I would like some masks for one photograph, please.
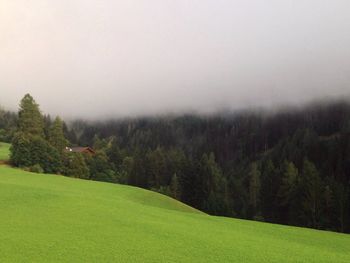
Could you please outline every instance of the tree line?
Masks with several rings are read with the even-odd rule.
[[[134,118],[96,122],[78,120],[66,125],[59,117],[52,121],[49,116],[42,116],[39,107],[30,95],[26,95],[21,102],[18,117],[9,113],[0,115],[0,130],[6,131],[6,139],[12,141],[11,160],[13,164],[34,171],[62,174],[81,178],[127,184],[153,190],[173,197],[210,214],[219,215],[344,232],[350,232],[350,103],[341,101],[328,104],[313,105],[299,109],[285,110],[273,113],[241,112],[204,116],[190,115]],[[68,145],[92,146],[97,152],[93,156],[67,152],[63,149]],[[17,128],[13,128],[14,122]]]

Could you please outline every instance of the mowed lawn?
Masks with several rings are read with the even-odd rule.
[[[0,262],[212,262],[350,262],[350,235],[241,220],[209,216],[172,199],[159,194],[133,187],[75,179],[54,175],[35,174],[1,165],[0,173]]]

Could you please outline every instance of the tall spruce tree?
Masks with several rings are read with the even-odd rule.
[[[279,207],[278,207],[280,215],[280,219],[284,222],[288,222],[290,224],[294,224],[293,220],[296,216],[295,214],[298,207],[298,170],[292,162],[285,161],[282,166],[282,181],[277,194],[277,198]]]
[[[89,169],[85,161],[84,156],[80,153],[70,153],[66,155],[65,154],[64,163],[64,174],[73,177],[77,178],[88,179],[90,175]]]
[[[316,167],[313,163],[306,159],[304,160],[302,181],[303,193],[304,193],[302,205],[303,210],[303,214],[306,225],[315,228],[319,228],[320,218],[322,209],[321,205],[322,199],[322,182],[320,176],[319,178],[319,173]]]
[[[26,94],[22,99],[20,103],[19,116],[17,117],[19,117],[18,121],[19,131],[29,135],[44,137],[44,121],[38,105],[30,94]]]
[[[17,132],[12,139],[12,141],[10,151],[10,160],[13,165],[16,166],[21,167],[19,166],[28,167],[33,164],[32,163],[31,146],[31,142],[29,138],[25,135],[26,134],[21,132]]]
[[[43,118],[40,112],[39,105],[35,101],[31,95],[26,94],[21,101],[18,116],[18,129],[12,140],[12,145],[10,149],[11,152],[10,159],[13,164],[17,166],[31,166],[35,164],[33,160],[32,150],[33,146],[34,138],[44,139],[44,125]]]
[[[49,130],[48,136],[48,140],[50,144],[60,152],[62,152],[65,147],[67,146],[68,142],[65,137],[64,135],[63,128],[63,121],[57,116],[54,121]]]
[[[249,184],[249,203],[251,207],[253,219],[255,217],[261,216],[258,214],[260,213],[259,209],[260,203],[260,199],[261,181],[260,179],[261,173],[256,162],[255,162],[251,164],[251,166],[249,176],[250,177]]]
[[[171,193],[172,197],[176,199],[180,199],[181,193],[180,191],[180,187],[178,179],[176,172],[172,177],[171,179],[170,186]]]
[[[226,209],[227,203],[226,196],[227,198],[227,182],[223,177],[222,172],[220,168],[215,159],[215,155],[212,151],[209,155],[203,154],[198,166],[197,185],[196,184],[197,192],[197,197],[201,202],[200,209],[207,211],[212,214],[219,214]]]
[[[11,149],[11,154],[10,158],[12,163],[17,166],[26,167],[30,169],[34,166],[39,167],[45,172],[50,173],[60,173],[62,170],[62,165],[61,158],[57,150],[46,140],[44,130],[44,120],[39,108],[39,106],[35,101],[31,95],[26,94],[21,101],[18,117],[18,130],[14,137],[13,137]]]
[[[261,211],[265,219],[272,221],[276,221],[276,217],[277,212],[276,205],[276,197],[278,190],[280,180],[279,175],[279,169],[277,169],[271,159],[267,159],[262,167],[261,178],[261,189],[260,193],[261,199]]]

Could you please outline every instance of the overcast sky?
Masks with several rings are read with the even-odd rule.
[[[18,102],[25,93],[31,93],[46,113],[59,114],[65,117],[82,117],[123,116],[133,114],[147,114],[193,110],[208,112],[224,108],[236,109],[251,106],[262,106],[292,104],[327,97],[336,97],[350,94],[350,0],[123,0],[0,0],[0,105],[9,109],[17,109]]]

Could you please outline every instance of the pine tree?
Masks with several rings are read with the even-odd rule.
[[[259,216],[260,195],[261,184],[260,180],[260,176],[261,174],[258,168],[257,162],[253,162],[251,166],[249,176],[250,177],[249,184],[249,202],[252,209],[252,216],[254,217]]]
[[[30,141],[30,154],[31,166],[38,165],[43,169],[45,173],[62,173],[63,170],[61,156],[57,150],[44,139],[38,136],[33,136]]]
[[[73,177],[77,178],[88,179],[90,175],[88,166],[87,165],[82,154],[78,153],[69,153],[65,155],[64,163],[65,167],[64,174]]]
[[[298,195],[297,197],[298,191],[298,170],[295,166],[294,163],[285,161],[281,169],[282,174],[282,179],[281,184],[277,193],[278,207],[282,222],[287,222],[290,224],[294,224],[293,219],[296,217],[295,214],[298,207]]]
[[[49,143],[61,153],[68,144],[68,142],[65,137],[64,135],[63,128],[63,121],[58,117],[56,117],[55,121],[54,121],[49,130],[48,139]]]
[[[332,221],[333,223],[336,219],[335,214],[336,214],[333,189],[332,190],[332,185],[327,184],[324,188],[323,193],[324,210],[322,222],[322,225],[328,228],[328,229],[332,229]]]
[[[290,203],[293,198],[295,194],[296,187],[298,176],[298,170],[293,163],[289,162],[285,162],[284,165],[282,177],[282,183],[281,185],[278,193],[279,201],[280,206],[286,206]]]
[[[196,189],[197,189],[196,194],[197,199],[200,200],[200,204],[199,208],[204,210],[212,214],[227,214],[227,208],[228,204],[227,199],[227,183],[222,174],[221,169],[215,160],[215,156],[212,152],[208,155],[204,153],[198,165],[198,171]]]
[[[22,167],[28,167],[32,164],[31,157],[31,143],[29,137],[27,136],[22,132],[17,132],[14,136],[12,140],[12,142],[10,150],[10,159],[11,163],[15,166]]]
[[[19,127],[19,131],[29,135],[44,137],[44,124],[43,117],[40,111],[39,106],[35,101],[31,95],[27,94],[23,97],[23,98],[20,103],[19,116],[18,123]]]
[[[304,218],[306,225],[316,228],[318,228],[319,224],[320,216],[322,208],[321,209],[322,191],[322,182],[319,176],[318,171],[316,167],[313,163],[306,159],[304,161],[303,170],[302,185],[304,194],[302,203],[303,213]]]
[[[179,200],[180,198],[181,193],[180,191],[180,187],[177,175],[176,176],[176,172],[171,179],[170,188],[173,199],[174,198]]]
[[[40,112],[39,106],[29,94],[26,94],[23,98],[20,103],[20,107],[18,115],[18,130],[14,137],[13,137],[11,149],[11,156],[10,158],[12,163],[17,166],[28,167],[37,164],[35,158],[32,153],[32,149],[35,144],[34,142],[40,139],[44,139],[44,125],[43,118]]]
[[[124,156],[123,155],[120,149],[117,139],[115,137],[111,139],[111,143],[110,146],[106,152],[110,161],[111,162],[113,163],[116,169],[120,169],[122,165]]]
[[[116,181],[115,174],[112,168],[111,162],[109,162],[109,160],[105,152],[101,151],[97,151],[95,155],[91,156],[92,157],[87,160],[88,167],[89,165],[90,175],[90,179],[100,181],[105,181],[112,182]]]
[[[276,217],[277,212],[276,205],[276,197],[278,190],[280,181],[279,174],[279,170],[275,167],[273,162],[269,158],[262,167],[261,184],[261,194],[260,192],[261,200],[261,206],[262,214],[265,219],[276,222]]]
[[[339,228],[342,233],[346,230],[347,219],[350,220],[349,216],[350,212],[349,208],[350,194],[349,188],[343,184],[335,181],[334,186],[334,202],[335,204],[337,224],[339,224]]]
[[[164,185],[164,176],[166,173],[166,165],[165,154],[163,149],[159,147],[157,147],[154,151],[150,151],[148,152],[146,157],[149,165],[150,175],[148,179],[148,185],[155,188],[159,188],[162,185]]]

